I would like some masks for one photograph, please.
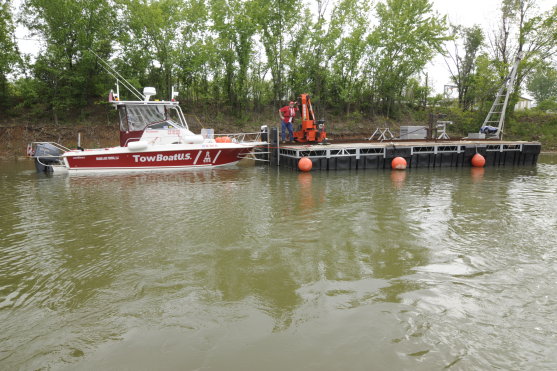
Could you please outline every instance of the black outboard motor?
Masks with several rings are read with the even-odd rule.
[[[36,143],[33,156],[35,160],[35,164],[37,172],[50,172],[53,170],[51,165],[56,165],[61,164],[61,160],[60,156],[65,152],[63,150],[50,143]]]
[[[261,137],[261,141],[266,142],[269,140],[269,129],[267,125],[262,125],[260,129]]]

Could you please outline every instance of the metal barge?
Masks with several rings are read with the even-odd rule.
[[[536,165],[541,149],[541,144],[537,142],[492,140],[486,141],[462,140],[446,140],[444,141],[393,141],[377,142],[337,143],[326,145],[303,145],[293,144],[272,146],[270,159],[272,164],[285,168],[298,169],[298,164],[301,158],[306,157],[312,161],[312,170],[353,170],[390,169],[392,160],[397,157],[401,157],[406,160],[408,168],[467,167],[471,167],[472,156],[479,154],[485,158],[485,167]]]
[[[399,138],[395,138],[389,128],[379,128],[366,140],[357,143],[343,142],[328,145],[326,140],[304,140],[302,144],[280,145],[278,129],[273,129],[270,133],[270,163],[284,167],[308,171],[312,169],[321,170],[358,170],[394,168],[398,169],[411,168],[461,167],[480,166],[521,166],[536,165],[541,149],[541,144],[537,142],[503,140],[505,116],[522,56],[519,52],[510,72],[501,84],[491,108],[478,133],[469,133],[467,137],[459,140],[450,140],[446,130],[451,121],[435,121],[431,114],[429,126],[401,126]],[[310,103],[307,108],[302,105],[302,132],[316,130],[313,111]],[[324,132],[323,121],[319,121],[319,130]],[[296,141],[301,143],[300,136],[296,134]],[[376,134],[380,135],[374,140]]]

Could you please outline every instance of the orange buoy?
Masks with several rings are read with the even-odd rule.
[[[392,165],[392,169],[401,170],[402,170],[406,169],[407,165],[407,164],[406,160],[402,157],[396,157],[392,160],[391,167]]]
[[[482,167],[484,166],[486,162],[484,157],[481,154],[477,153],[472,157],[471,162],[472,166],[475,167]]]
[[[312,160],[307,157],[303,157],[299,160],[298,165],[299,171],[308,172],[312,169]]]

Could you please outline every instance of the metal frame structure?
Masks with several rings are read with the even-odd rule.
[[[468,143],[466,144],[449,144],[445,143],[421,145],[411,145],[413,144],[404,145],[358,146],[338,148],[333,147],[319,148],[311,146],[301,147],[282,147],[278,148],[280,157],[288,157],[298,159],[303,157],[316,158],[323,158],[348,157],[354,156],[357,160],[363,155],[372,155],[387,156],[388,149],[409,149],[409,155],[429,153],[429,154],[452,153],[464,153],[466,149],[470,147],[483,148],[489,152],[497,152],[522,151],[524,143],[517,143],[507,142],[509,143],[491,144]]]
[[[379,141],[387,140],[391,140],[395,138],[389,128],[376,128],[376,129],[373,133],[367,140],[373,140],[373,138],[377,135],[379,135],[377,139]]]
[[[451,121],[437,121],[436,125],[437,129],[441,129],[441,134],[436,138],[439,139],[449,140],[450,138],[446,131],[447,125],[451,125],[454,123]]]

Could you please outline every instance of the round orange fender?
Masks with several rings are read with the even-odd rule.
[[[475,167],[484,167],[484,166],[486,162],[485,158],[480,154],[477,153],[472,157],[471,162],[472,166]]]
[[[391,162],[392,169],[398,170],[402,170],[406,169],[407,165],[407,161],[402,157],[396,157],[392,160],[392,164]]]
[[[222,136],[224,137],[217,137],[215,138],[215,142],[220,143],[231,143],[232,141],[232,139],[231,138],[227,136]]]
[[[298,167],[300,171],[305,172],[309,172],[312,168],[312,161],[307,157],[302,157],[299,161],[298,163]]]

